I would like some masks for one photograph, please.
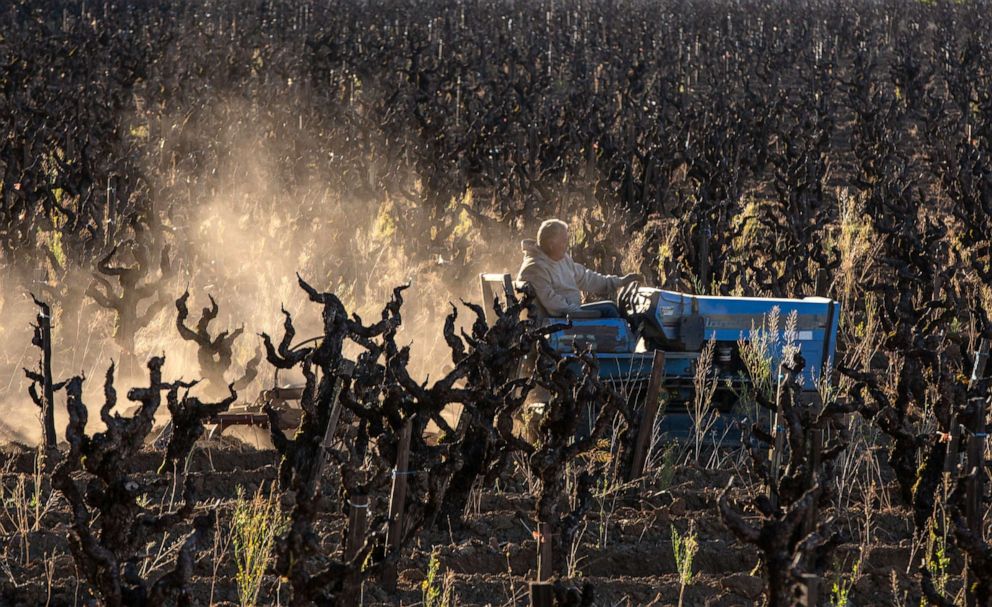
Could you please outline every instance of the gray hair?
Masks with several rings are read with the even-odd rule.
[[[568,224],[558,219],[549,219],[542,222],[538,230],[537,237],[538,245],[542,247],[549,242],[553,238],[565,234],[568,230]]]

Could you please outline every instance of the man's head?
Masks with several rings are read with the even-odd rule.
[[[569,238],[568,225],[563,221],[556,219],[550,219],[545,221],[540,225],[537,236],[537,241],[540,248],[546,255],[554,261],[558,261],[562,259],[566,256],[568,250]]]

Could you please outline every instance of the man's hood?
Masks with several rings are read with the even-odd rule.
[[[540,247],[535,239],[525,239],[521,241],[521,248],[524,254],[524,264],[535,264],[546,267],[555,263]]]
[[[521,248],[525,255],[530,257],[539,258],[543,257],[547,259],[547,256],[539,246],[535,239],[525,239],[521,241]]]
[[[545,265],[552,265],[558,263],[550,258],[540,247],[535,239],[525,239],[521,241],[521,248],[524,254],[524,263],[530,262]],[[567,252],[562,261],[571,258]]]

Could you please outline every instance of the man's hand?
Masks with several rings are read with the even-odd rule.
[[[643,276],[639,274],[635,273],[631,273],[626,275],[621,278],[620,286],[626,286],[632,283],[637,282],[643,282]]]

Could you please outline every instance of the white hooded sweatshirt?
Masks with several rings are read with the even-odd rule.
[[[599,274],[573,261],[567,253],[563,259],[555,261],[548,257],[533,239],[526,239],[521,242],[524,258],[516,280],[528,283],[535,290],[539,307],[545,315],[553,317],[564,317],[579,310],[582,302],[581,296],[583,292],[602,297],[609,297],[620,287],[621,277]]]

